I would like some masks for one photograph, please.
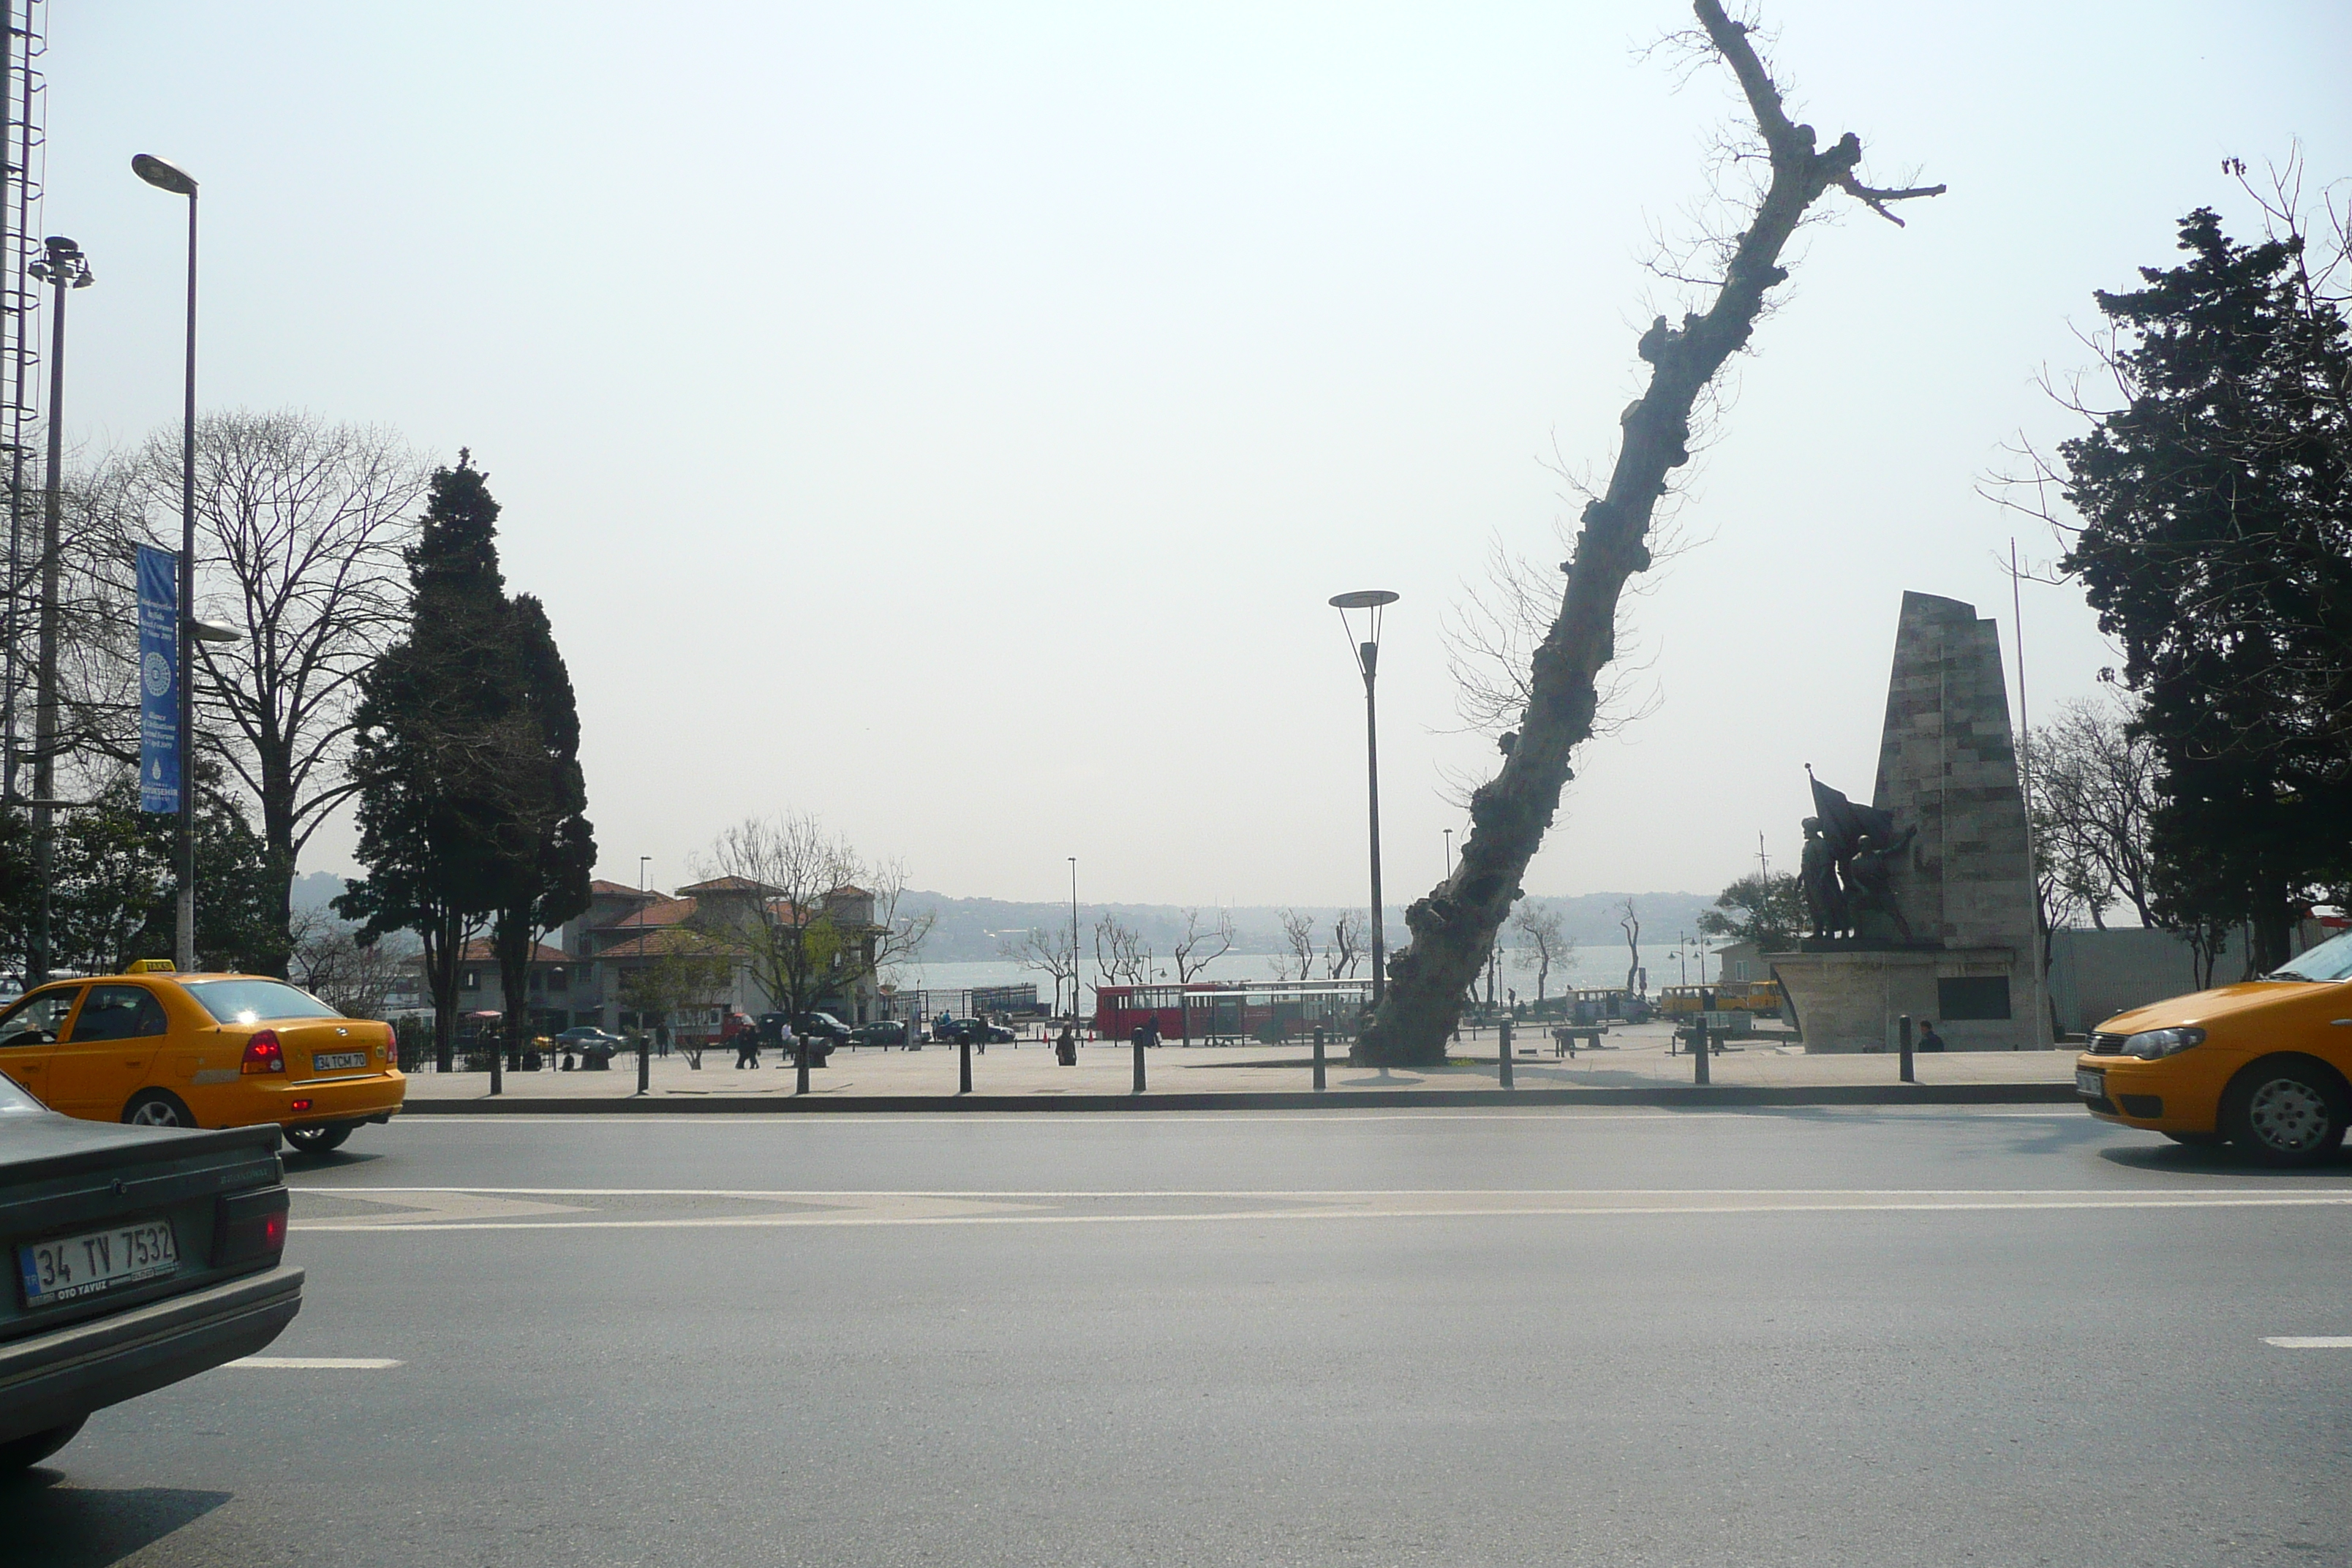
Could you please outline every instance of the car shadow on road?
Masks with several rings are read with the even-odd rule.
[[[110,1568],[231,1500],[232,1493],[171,1488],[87,1488],[69,1485],[61,1471],[37,1467],[0,1483],[0,1517],[6,1518],[6,1540],[11,1562],[45,1564],[51,1568]]]
[[[2330,1157],[2306,1167],[2284,1168],[2263,1165],[2224,1147],[2191,1147],[2169,1143],[2110,1147],[2098,1150],[2099,1156],[2112,1163],[2137,1170],[2176,1174],[2236,1177],[2290,1183],[2340,1177],[2352,1173],[2352,1154],[2340,1148]]]

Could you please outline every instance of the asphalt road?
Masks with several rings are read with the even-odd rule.
[[[2352,1170],[2264,1174],[2061,1110],[1477,1111],[875,1118],[422,1119],[364,1131],[340,1155],[297,1163],[293,1258],[311,1270],[305,1310],[270,1354],[398,1364],[226,1368],[100,1415],[47,1468],[0,1491],[0,1562],[47,1564],[2305,1564],[2352,1559],[2352,1347],[2276,1348],[2269,1336],[2352,1336]]]

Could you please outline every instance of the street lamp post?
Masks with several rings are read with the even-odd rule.
[[[1385,969],[1381,867],[1375,686],[1381,615],[1385,606],[1397,601],[1401,595],[1388,590],[1366,590],[1337,595],[1328,602],[1339,612],[1364,683],[1367,723],[1370,904],[1370,953],[1372,967],[1372,1003],[1377,1007],[1384,998]],[[1350,611],[1365,612],[1364,631],[1360,637],[1349,616]]]
[[[1076,857],[1069,857],[1072,893],[1071,904],[1072,915],[1072,964],[1071,978],[1072,989],[1070,1016],[1075,1025],[1079,1016],[1078,968],[1079,963],[1079,925],[1077,887],[1077,868]]]
[[[194,603],[197,284],[197,182],[183,169],[152,154],[140,153],[131,160],[132,172],[152,186],[187,198],[187,245],[184,357],[182,540],[178,572],[179,626],[177,638],[179,788],[176,854],[175,966],[182,973],[194,971],[194,792],[193,710],[194,609]]]
[[[89,286],[94,279],[85,255],[70,237],[48,237],[44,256],[26,268],[31,276],[52,284],[54,297],[37,655],[33,801],[35,878],[39,889],[37,923],[25,983],[28,989],[47,980],[50,969],[53,934],[51,892],[54,860],[54,769],[58,731],[58,650],[61,564],[62,399],[67,296],[69,289]]]

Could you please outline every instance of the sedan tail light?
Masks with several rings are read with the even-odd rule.
[[[251,1037],[245,1049],[241,1065],[242,1074],[282,1073],[286,1070],[281,1044],[273,1030],[262,1029]]]
[[[216,1200],[211,1265],[217,1268],[277,1261],[286,1240],[289,1202],[289,1189],[281,1185],[257,1191],[224,1195]]]

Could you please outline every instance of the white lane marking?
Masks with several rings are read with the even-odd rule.
[[[918,1198],[1049,1200],[1086,1199],[1231,1198],[1289,1200],[1429,1197],[1709,1197],[1853,1196],[1937,1198],[2109,1198],[2126,1204],[2145,1198],[2238,1200],[2252,1202],[2352,1202],[2352,1185],[2321,1189],[2326,1194],[2255,1193],[2241,1187],[2173,1189],[2160,1194],[2141,1194],[2120,1188],[2076,1189],[1659,1188],[1482,1189],[728,1189],[523,1187],[442,1185],[306,1186],[296,1190],[325,1196],[347,1195],[363,1198],[372,1194],[473,1194],[539,1196],[716,1197],[807,1201]]]
[[[2288,1349],[2352,1349],[2352,1336],[2266,1336],[2263,1342],[2273,1347]]]
[[[352,1357],[301,1357],[257,1355],[242,1358],[225,1363],[227,1367],[265,1370],[385,1370],[404,1364],[399,1359]]]
[[[1166,1214],[898,1214],[764,1215],[629,1220],[438,1222],[415,1223],[294,1221],[290,1228],[306,1233],[457,1231],[877,1227],[921,1226],[1094,1225],[1491,1217],[1645,1217],[1660,1215],[2033,1211],[2352,1206],[2352,1195],[2333,1197],[2128,1198],[2050,1202],[2014,1197],[2002,1201],[1909,1201],[1648,1205],[1472,1205],[1442,1204],[1410,1207],[1314,1207],[1206,1211]]]
[[[1139,1122],[1201,1125],[1203,1115],[1215,1118],[1210,1124],[1532,1121],[1686,1121],[1707,1119],[1781,1120],[1788,1111],[1827,1111],[1914,1117],[1957,1114],[1980,1119],[2050,1119],[2097,1123],[2079,1108],[2026,1112],[1961,1103],[1937,1105],[1808,1105],[1615,1111],[1604,1107],[1561,1107],[1555,1110],[1445,1110],[1288,1114],[1235,1111],[1088,1112],[1052,1111],[904,1115],[777,1112],[764,1115],[698,1114],[685,1111],[576,1115],[496,1112],[447,1114],[425,1112],[400,1120],[404,1128],[457,1128],[477,1123],[624,1127],[651,1122],[664,1125],[869,1127],[874,1125],[1021,1127],[1039,1122],[1129,1124]]]

